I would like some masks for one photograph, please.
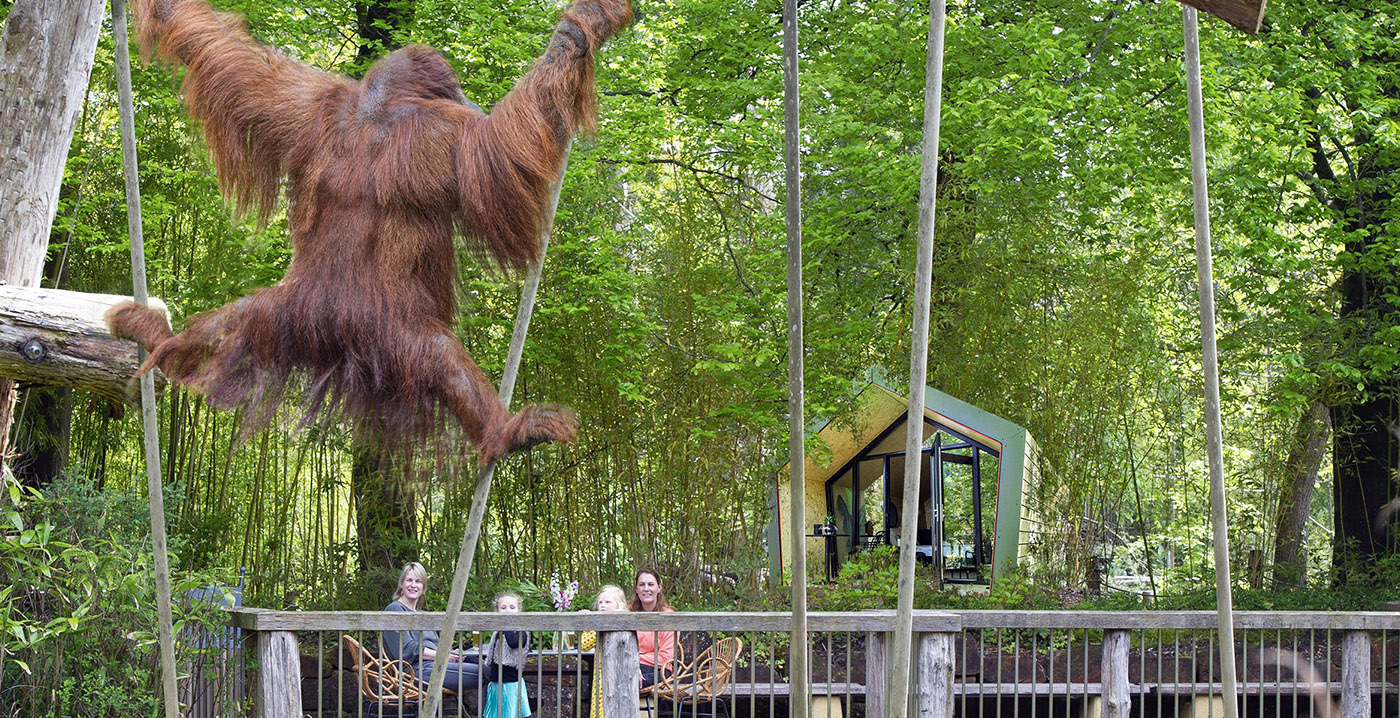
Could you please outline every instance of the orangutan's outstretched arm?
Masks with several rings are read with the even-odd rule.
[[[461,223],[476,248],[505,267],[523,268],[537,260],[547,189],[560,175],[564,152],[570,139],[581,126],[592,130],[596,119],[594,55],[603,43],[629,24],[633,16],[630,0],[576,0],[563,12],[545,53],[484,119],[466,123],[458,153],[459,175],[462,181]]]
[[[311,130],[324,103],[341,101],[354,91],[350,80],[313,69],[249,38],[241,17],[215,12],[204,0],[134,0],[132,8],[143,58],[154,52],[164,61],[187,68],[181,91],[191,116],[200,122],[224,192],[242,214],[257,206],[260,219],[265,220],[277,206],[281,179],[288,169],[288,153]]]

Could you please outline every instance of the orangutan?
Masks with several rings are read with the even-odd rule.
[[[133,10],[141,52],[185,68],[182,90],[185,106],[200,125],[226,198],[241,216],[254,209],[262,222],[276,209],[285,183],[293,258],[282,282],[190,319],[183,332],[174,335],[153,311],[129,302],[108,312],[113,333],[138,342],[152,352],[140,371],[158,366],[170,380],[204,394],[219,408],[246,407],[248,428],[269,422],[295,374],[307,377],[308,418],[338,406],[360,431],[372,432],[393,445],[435,431],[441,406],[453,413],[485,462],[545,441],[573,442],[576,417],[567,408],[534,405],[511,415],[454,334],[458,270],[453,241],[459,235],[476,257],[497,267],[516,271],[538,261],[549,187],[560,178],[565,149],[577,129],[595,125],[594,55],[601,45],[632,21],[630,0],[576,0],[562,13],[545,53],[488,115],[465,99],[454,71],[437,51],[419,44],[395,51],[372,65],[362,81],[317,70],[251,40],[238,16],[217,13],[203,0],[134,0]]]

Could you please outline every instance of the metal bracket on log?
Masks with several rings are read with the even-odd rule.
[[[138,367],[136,343],[112,336],[103,316],[112,307],[131,298],[127,296],[85,293],[62,290],[0,285],[0,376],[23,382],[81,388],[121,404],[137,405],[139,401],[134,376]],[[168,316],[168,311],[162,300],[150,298],[150,305]],[[165,384],[163,376],[156,371],[157,386]]]
[[[1262,26],[1267,0],[1179,0],[1184,4],[1220,18],[1240,30],[1251,35],[1256,35]]]

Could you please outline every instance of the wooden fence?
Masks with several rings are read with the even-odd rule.
[[[914,617],[915,647],[908,700],[919,716],[931,717],[983,715],[1038,716],[1220,715],[1221,692],[1214,612],[920,611]],[[636,633],[678,631],[687,659],[698,651],[687,638],[743,637],[745,648],[722,693],[723,715],[785,715],[792,700],[812,700],[812,716],[884,716],[892,696],[886,695],[886,645],[896,617],[892,611],[809,614],[811,696],[792,696],[783,668],[787,664],[789,617],[786,613],[463,613],[459,622],[465,634],[522,629],[544,637],[596,630],[600,638],[593,653],[564,646],[533,651],[530,682],[537,717],[587,715],[591,681],[599,681],[606,716],[645,715],[649,702],[638,696]],[[1236,612],[1235,650],[1241,715],[1397,716],[1397,663],[1400,658],[1400,613]],[[223,714],[274,718],[414,714],[415,704],[368,705],[339,643],[341,635],[355,635],[372,652],[381,631],[436,631],[442,613],[340,612],[286,612],[243,608],[231,610],[231,624],[240,631],[243,650],[219,653],[215,660],[243,660],[236,672],[248,671],[246,695],[230,696]],[[459,697],[450,713],[473,714],[479,709]],[[677,711],[681,715],[697,714],[694,706]]]

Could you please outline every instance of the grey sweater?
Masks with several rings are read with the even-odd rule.
[[[437,631],[400,631],[384,630],[381,635],[383,650],[387,657],[394,660],[403,660],[416,667],[419,665],[423,649],[430,649],[436,652],[439,638]],[[406,612],[414,611],[396,600],[386,606],[385,611]]]

